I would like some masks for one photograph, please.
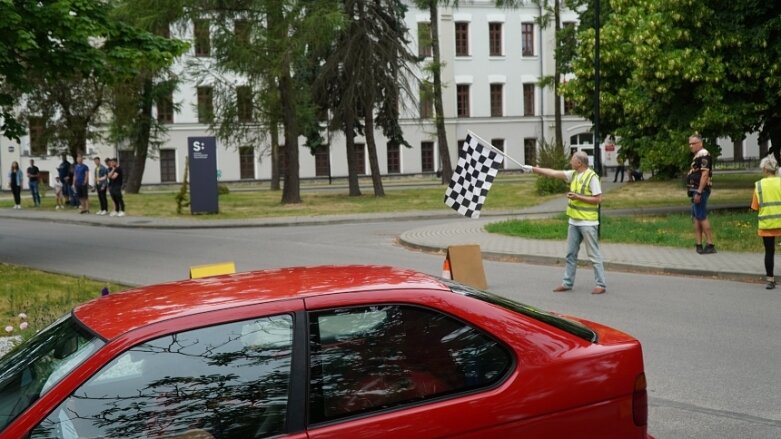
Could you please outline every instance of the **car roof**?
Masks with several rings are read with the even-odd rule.
[[[447,290],[447,286],[434,277],[408,269],[383,266],[350,265],[282,268],[179,281],[137,288],[98,298],[76,307],[73,312],[76,318],[101,337],[110,340],[135,329],[154,323],[195,314],[248,305],[327,294],[362,291],[397,289],[424,289]]]

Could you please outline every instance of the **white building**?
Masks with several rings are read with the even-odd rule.
[[[542,77],[554,75],[554,26],[540,27],[536,21],[541,12],[537,7],[527,6],[516,9],[496,8],[491,0],[462,2],[459,8],[439,8],[439,23],[441,54],[444,64],[442,72],[444,113],[451,162],[456,165],[458,141],[471,131],[505,151],[511,157],[521,162],[533,162],[539,141],[554,139],[554,96],[552,87],[540,88],[537,84]],[[209,87],[198,86],[194,77],[182,83],[171,98],[181,106],[175,114],[171,108],[158,108],[157,118],[167,122],[168,132],[159,144],[159,151],[147,160],[143,184],[181,182],[187,151],[187,137],[211,135],[206,124],[199,122],[198,107],[211,99]],[[435,173],[440,169],[437,138],[428,101],[419,106],[408,104],[401,123],[406,140],[414,147],[390,149],[380,131],[375,133],[381,172],[385,175]],[[271,163],[267,145],[239,148],[221,143],[218,138],[217,155],[218,176],[221,181],[268,180],[271,175]],[[347,176],[344,136],[335,132],[330,138],[330,148],[313,156],[304,148],[300,155],[300,174],[302,178]],[[19,144],[0,138],[0,162],[3,187],[7,186],[7,174],[11,161],[17,160],[24,170],[32,157],[41,170],[55,176],[60,157],[34,152],[29,135]],[[573,148],[592,142],[591,122],[567,113],[564,104],[563,129],[565,144]],[[418,33],[429,25],[429,12],[410,7],[406,17],[413,52],[425,55],[429,49],[419,44]],[[185,78],[188,61],[210,62],[208,43],[195,41],[189,53],[175,65]],[[89,145],[87,155],[116,156],[127,166],[129,152],[117,145],[97,143]],[[192,24],[184,38],[192,38],[196,34],[208,39],[208,27],[195,29],[200,24]],[[755,138],[745,143],[743,156],[759,156]],[[363,174],[369,173],[368,159],[363,149],[359,149],[357,162],[363,165]],[[564,10],[561,23],[576,23],[577,14]],[[729,157],[734,148],[723,146],[724,155]],[[508,160],[505,167],[511,169],[519,167]],[[356,138],[358,145],[364,140]]]

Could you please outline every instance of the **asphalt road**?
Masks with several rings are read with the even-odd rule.
[[[781,438],[781,320],[778,316],[781,302],[780,290],[768,292],[759,285],[691,278],[608,272],[608,294],[599,297],[588,294],[593,280],[590,271],[581,270],[573,294],[554,294],[549,291],[559,283],[563,268],[485,261],[485,268],[490,290],[542,308],[577,315],[619,328],[637,337],[643,344],[650,399],[650,432],[659,439],[700,438]],[[133,285],[140,285],[187,278],[189,266],[222,261],[234,261],[239,271],[295,265],[364,263],[401,266],[439,275],[443,256],[410,251],[395,244],[395,237],[404,230],[436,223],[440,220],[288,227],[167,231],[107,228],[9,220],[0,221],[0,261],[57,272],[66,272]]]

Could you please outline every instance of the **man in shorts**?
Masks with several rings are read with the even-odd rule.
[[[711,157],[703,145],[702,137],[697,133],[689,137],[690,150],[694,154],[690,169],[687,176],[687,192],[692,204],[692,219],[694,227],[695,241],[695,249],[698,254],[710,254],[717,253],[713,241],[711,226],[707,217],[707,204],[711,191],[712,163]],[[703,247],[703,240],[706,241]]]

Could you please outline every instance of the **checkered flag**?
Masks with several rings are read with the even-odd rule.
[[[479,218],[485,199],[504,157],[489,145],[484,145],[480,139],[470,133],[466,138],[462,147],[459,152],[459,159],[448,188],[444,197],[445,204],[449,206],[460,214],[472,218]]]

